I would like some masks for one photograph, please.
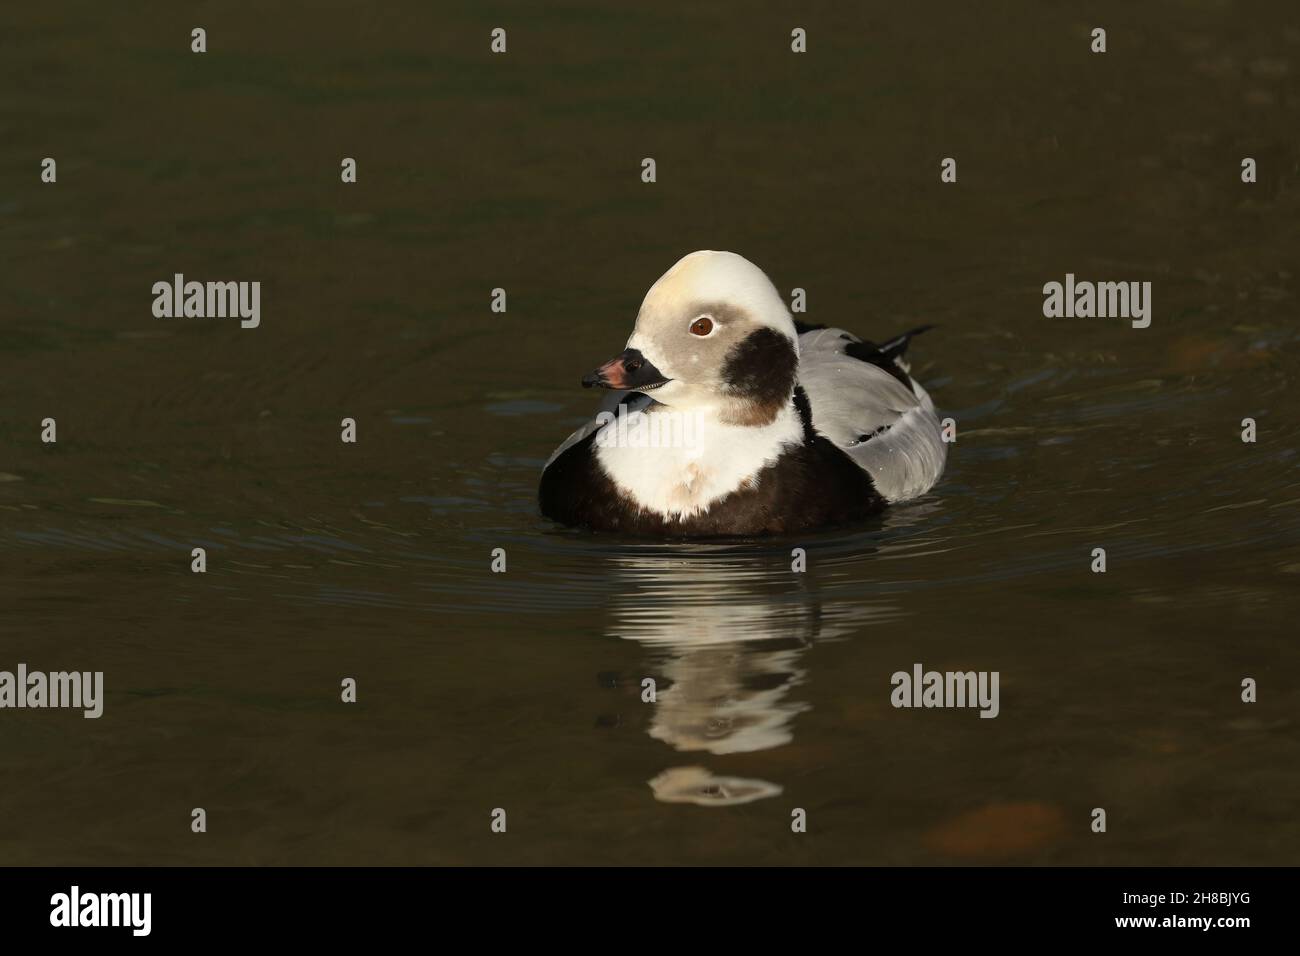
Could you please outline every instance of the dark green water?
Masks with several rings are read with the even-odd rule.
[[[104,671],[105,715],[0,709],[0,863],[1295,863],[1299,854],[1300,500],[1296,275],[1300,238],[1300,21],[1291,2],[1140,4],[939,3],[854,12],[823,2],[788,11],[689,5],[496,4],[487,12],[441,5],[265,4],[7,5],[0,22],[0,666]],[[646,287],[680,255],[697,248],[733,249],[765,268],[781,290],[808,289],[808,317],[878,338],[926,321],[941,325],[915,344],[914,371],[959,430],[943,482],[866,529],[789,541],[685,547],[585,536],[540,519],[533,498],[542,461],[593,407],[578,378],[622,347]],[[890,707],[890,674],[913,666],[1001,673],[1001,716]],[[152,317],[150,287],[174,275],[262,282],[262,323]],[[1041,288],[1065,277],[1153,282],[1153,323],[1043,317]],[[508,54],[489,54],[493,26],[508,28]],[[1089,30],[1107,27],[1108,53],[1089,53]],[[192,27],[208,29],[208,54],[188,52]],[[342,157],[358,159],[358,183],[339,183]],[[792,27],[808,30],[808,54],[789,52]],[[958,159],[958,183],[939,183],[944,156]],[[190,573],[194,546],[208,548],[208,573]],[[207,809],[208,833],[190,833],[191,808]],[[358,443],[339,442],[341,418],[358,421]],[[44,156],[58,159],[57,184],[39,182]],[[339,702],[342,678],[358,680],[358,703]],[[1258,160],[1259,182],[1240,182],[1243,156]],[[807,573],[790,573],[791,548],[808,550]],[[641,158],[657,159],[658,182],[640,182]],[[57,419],[57,445],[39,441],[43,418]],[[640,701],[642,678],[657,679],[658,704]],[[807,810],[808,833],[790,833],[792,809]],[[1107,809],[1107,833],[1090,832],[1092,808]],[[508,312],[489,312],[495,287],[508,290]],[[1257,419],[1258,442],[1240,441],[1242,418]],[[1107,573],[1089,571],[1094,547],[1107,549]],[[1240,701],[1244,677],[1258,681],[1258,703]],[[506,835],[488,829],[496,807],[508,811]],[[490,572],[492,549],[506,549],[508,571]],[[720,805],[669,802],[696,792]]]

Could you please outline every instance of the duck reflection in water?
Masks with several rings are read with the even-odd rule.
[[[895,616],[889,608],[857,598],[837,601],[821,596],[811,575],[792,572],[790,550],[761,550],[715,545],[673,550],[662,548],[613,555],[610,564],[619,579],[610,608],[609,636],[636,641],[652,651],[646,671],[655,678],[656,694],[648,734],[680,752],[724,756],[768,750],[792,743],[797,716],[811,706],[793,691],[809,677],[806,656],[815,641],[841,637],[864,625]],[[695,764],[668,768],[649,782],[656,800],[729,807],[780,794],[783,788],[774,782],[720,775],[703,766]]]

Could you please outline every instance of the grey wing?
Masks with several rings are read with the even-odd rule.
[[[608,415],[616,415],[621,404],[626,403],[628,413],[645,408],[654,403],[650,396],[640,392],[623,391],[609,393],[603,401],[595,417],[576,430],[558,446],[548,459],[543,470],[549,467],[564,451],[585,439],[609,421]]]
[[[901,501],[921,495],[937,483],[946,461],[946,447],[931,398],[915,381],[910,388],[878,366],[846,354],[846,347],[861,340],[839,329],[818,329],[800,335],[799,381],[809,398],[814,429],[837,445],[871,476],[878,491],[889,501]],[[907,368],[897,359],[893,359],[905,373]]]

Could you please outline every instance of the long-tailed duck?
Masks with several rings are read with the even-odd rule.
[[[930,327],[914,329],[878,346],[838,329],[796,323],[774,285],[757,266],[735,253],[699,250],[682,258],[648,290],[624,352],[583,378],[583,386],[615,390],[599,415],[564,441],[545,465],[538,496],[542,514],[564,524],[596,530],[665,537],[746,536],[798,532],[859,522],[891,503],[919,496],[935,485],[945,465],[946,447],[930,396],[911,378],[902,359],[911,337]]]

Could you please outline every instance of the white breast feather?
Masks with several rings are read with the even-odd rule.
[[[647,414],[670,416],[660,427],[660,433],[691,435],[692,440],[673,447],[632,447],[621,443],[604,444],[598,432],[594,445],[598,461],[617,486],[642,508],[669,517],[681,518],[707,512],[712,504],[741,488],[761,470],[778,459],[786,447],[802,444],[802,425],[795,410],[788,405],[771,424],[763,426],[727,425],[708,415],[686,421],[690,411],[679,412],[659,404]],[[632,425],[636,416],[648,413],[637,411],[628,419]],[[601,430],[617,428],[617,421]],[[671,416],[681,416],[681,421],[672,421]]]

